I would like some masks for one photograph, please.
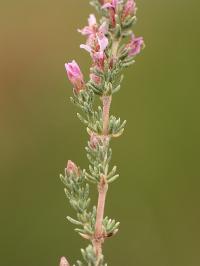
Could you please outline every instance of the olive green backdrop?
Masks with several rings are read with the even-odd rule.
[[[105,255],[109,265],[146,266],[196,266],[200,265],[200,145],[200,127],[199,123],[200,111],[199,75],[200,19],[199,13],[200,5],[199,0],[154,0],[150,1],[138,0],[138,22],[135,28],[135,34],[145,36],[146,48],[137,59],[137,63],[126,71],[126,78],[123,83],[123,89],[113,99],[112,112],[129,121],[125,133],[120,139],[113,140],[113,162],[119,166],[121,178],[110,187],[107,203],[106,214],[121,221],[120,233],[115,237],[107,241],[104,247]],[[79,27],[84,26],[88,15],[92,10],[87,1],[78,1],[61,0],[57,1],[33,0],[6,1],[0,0],[0,187],[0,266],[57,266],[60,255],[67,255],[72,263],[81,256],[79,249],[87,244],[73,230],[73,226],[66,221],[65,217],[73,214],[64,195],[63,186],[58,177],[63,170],[68,159],[72,159],[82,167],[86,167],[87,161],[84,151],[87,135],[83,127],[75,117],[77,110],[68,100],[71,93],[71,86],[67,80],[64,68],[65,61],[76,59],[87,76],[90,60],[88,55],[79,49],[79,44],[85,40],[75,31]],[[93,192],[94,203],[96,198]]]

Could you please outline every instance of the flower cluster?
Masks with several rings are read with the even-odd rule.
[[[113,182],[119,177],[116,166],[110,167],[112,152],[110,145],[111,139],[122,135],[126,122],[110,114],[110,107],[113,96],[120,89],[123,78],[123,70],[135,62],[135,58],[141,51],[144,47],[144,41],[142,37],[135,36],[132,30],[132,27],[136,21],[136,13],[137,9],[135,0],[91,0],[91,5],[96,8],[102,19],[98,21],[94,14],[90,14],[88,20],[88,25],[77,31],[87,38],[85,42],[79,46],[88,52],[91,57],[91,63],[88,82],[84,77],[82,72],[75,60],[65,64],[66,72],[69,80],[73,86],[73,97],[71,97],[71,101],[80,108],[82,113],[78,113],[77,116],[86,127],[89,136],[89,140],[86,149],[89,165],[88,170],[82,170],[73,162],[69,160],[65,169],[65,174],[60,176],[65,186],[65,192],[70,203],[76,212],[77,218],[67,217],[69,221],[79,227],[75,229],[83,238],[92,242],[85,250],[81,250],[85,263],[92,266],[106,266],[102,250],[102,245],[106,238],[110,237],[116,234],[118,230],[119,223],[114,220],[104,217],[105,200],[109,184]],[[98,189],[98,204],[90,209],[89,186],[88,182],[96,184]],[[63,256],[59,266],[69,266],[69,264]],[[102,105],[95,108],[96,104],[95,99],[98,95]],[[76,261],[78,266],[85,265],[80,261]]]

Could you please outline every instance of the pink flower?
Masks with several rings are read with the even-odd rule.
[[[86,44],[81,44],[80,47],[90,53],[91,56],[95,65],[96,65],[100,68],[103,69],[104,66],[105,54],[104,52],[108,45],[108,38],[104,35],[106,34],[108,29],[107,27],[107,23],[103,23],[98,29],[96,33],[91,33],[88,37]]]
[[[85,84],[84,82],[83,75],[77,63],[73,60],[72,62],[68,63],[65,64],[65,66],[67,73],[69,79],[72,84],[73,84],[74,88],[74,89],[77,93],[84,89]]]
[[[75,163],[70,160],[68,160],[66,169],[64,170],[66,170],[66,174],[70,175],[73,174],[78,175],[79,171],[79,170]]]
[[[62,257],[60,261],[60,262],[59,266],[70,266],[68,262],[65,257]]]
[[[127,47],[129,50],[129,56],[134,56],[140,53],[142,48],[143,48],[144,44],[144,42],[143,37],[138,37],[136,38],[133,33],[131,41],[127,46]]]
[[[108,45],[108,40],[106,36],[104,35],[107,33],[108,29],[107,23],[105,22],[99,27],[98,28],[96,23],[92,25],[92,24],[79,31],[80,32],[84,35],[87,35],[88,37],[86,44],[87,45],[82,44],[80,47],[84,49],[89,52],[93,51],[97,52],[100,51],[104,51]]]
[[[135,14],[136,10],[136,5],[135,0],[127,0],[127,2],[125,3],[122,15],[122,20],[123,20],[127,17],[132,15]]]
[[[78,33],[79,31],[82,35],[86,35],[89,36],[93,34],[96,34],[97,30],[98,32],[98,27],[97,23],[96,18],[93,14],[91,14],[88,19],[88,26],[85,26],[82,30],[78,30]]]
[[[106,22],[104,22],[99,28],[97,33],[97,37],[100,48],[100,51],[104,51],[107,48],[108,44],[108,39],[105,35],[108,31],[108,26]]]

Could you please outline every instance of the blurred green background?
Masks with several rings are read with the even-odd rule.
[[[200,160],[200,127],[199,123],[200,111],[199,75],[200,61],[199,51],[200,43],[200,18],[199,14],[200,4],[199,0],[171,0],[167,1],[159,0],[148,1],[138,0],[138,22],[135,28],[135,34],[145,36],[146,48],[138,58],[136,64],[127,70],[122,90],[114,98],[112,108],[113,113],[129,121],[125,134],[119,139],[113,141],[113,163],[119,166],[121,179],[110,187],[106,210],[106,214],[121,221],[120,234],[105,243],[104,250],[109,265],[164,266],[200,266]],[[89,56],[79,49],[79,44],[85,40],[75,30],[84,26],[89,13],[93,11],[86,1],[75,1],[63,0],[57,1],[37,0],[1,1],[0,6],[0,177],[0,265],[5,266],[57,266],[60,255],[66,255],[72,263],[81,256],[79,249],[86,246],[87,242],[81,240],[73,230],[73,226],[66,221],[65,216],[74,214],[64,196],[63,187],[58,177],[63,170],[68,159],[72,159],[82,167],[86,167],[87,161],[84,151],[87,137],[83,127],[75,117],[76,108],[70,104],[71,86],[67,80],[64,68],[64,62],[74,59],[79,62],[86,76],[90,62]]]

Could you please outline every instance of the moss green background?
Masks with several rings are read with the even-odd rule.
[[[154,0],[150,1],[138,0],[138,22],[135,28],[135,34],[145,36],[146,48],[141,55],[137,57],[137,63],[127,70],[122,90],[113,99],[112,112],[129,121],[123,138],[113,141],[113,162],[118,164],[122,178],[110,187],[106,214],[121,221],[121,229],[119,234],[106,242],[104,250],[109,265],[154,266],[200,266],[200,122],[200,95],[199,91],[200,77],[199,71],[200,63],[199,49],[200,45],[200,18],[199,14],[200,4],[199,0]],[[62,255],[68,256],[71,262],[80,257],[80,248],[86,245],[73,231],[73,225],[67,223],[65,217],[73,214],[63,193],[63,187],[58,176],[65,166],[67,160],[72,159],[84,168],[87,164],[84,149],[87,137],[83,127],[75,117],[76,108],[70,104],[68,99],[71,94],[71,87],[67,80],[63,65],[67,60],[75,59],[79,62],[85,74],[88,76],[89,56],[77,47],[85,40],[76,32],[76,28],[81,27],[86,23],[87,16],[92,10],[87,1],[79,0],[75,1],[63,0],[57,1],[37,0],[0,1],[0,232],[0,266],[53,266],[58,265],[58,258]]]

